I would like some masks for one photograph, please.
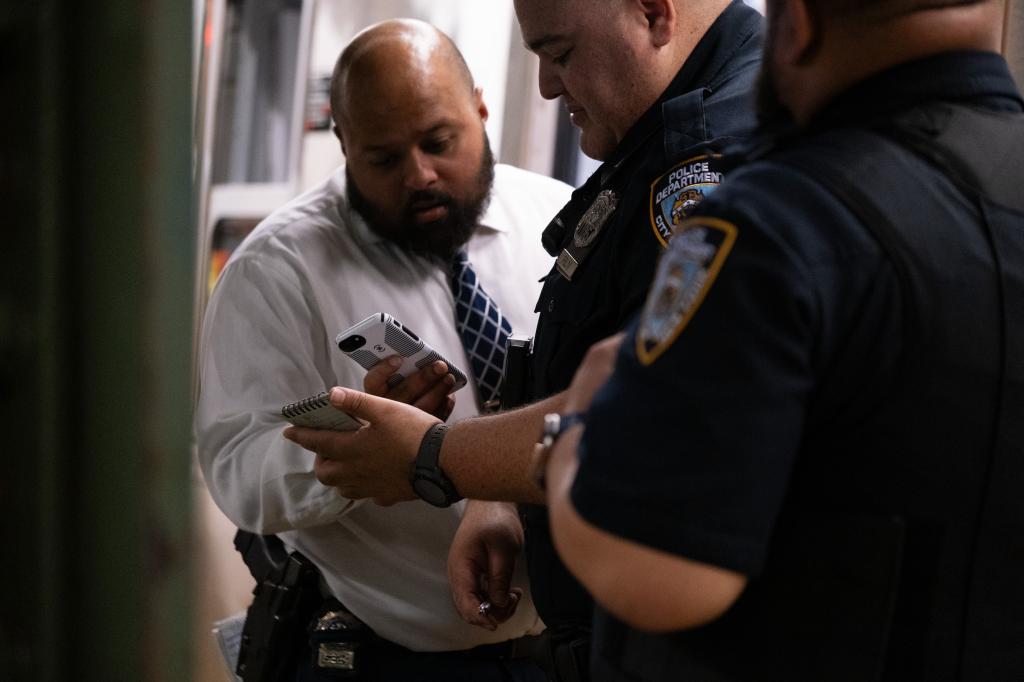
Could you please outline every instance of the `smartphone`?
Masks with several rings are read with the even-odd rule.
[[[284,405],[279,413],[292,424],[296,426],[344,431],[360,429],[362,422],[348,414],[333,407],[330,403],[329,394],[324,391],[307,398]]]
[[[368,370],[386,358],[396,355],[403,357],[403,363],[386,383],[391,389],[409,375],[438,360],[443,361],[455,379],[454,392],[467,384],[467,375],[449,360],[439,354],[410,329],[389,314],[381,312],[372,315],[339,334],[335,340],[340,349],[364,368]]]

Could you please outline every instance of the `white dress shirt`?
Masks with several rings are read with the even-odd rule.
[[[417,651],[457,650],[518,637],[536,627],[537,617],[530,598],[523,599],[515,616],[493,632],[465,624],[454,608],[446,573],[447,553],[465,503],[441,510],[418,500],[383,508],[368,500],[352,501],[318,482],[312,472],[313,454],[284,439],[280,406],[337,385],[361,389],[365,371],[334,345],[335,335],[375,312],[389,312],[469,374],[471,370],[454,324],[454,305],[446,272],[432,261],[404,251],[376,234],[346,205],[343,168],[332,177],[266,218],[232,254],[213,292],[205,318],[200,347],[201,388],[196,423],[200,464],[214,501],[237,526],[252,532],[277,535],[317,564],[335,596],[382,637]],[[536,322],[535,303],[552,258],[541,248],[541,230],[569,198],[571,188],[555,180],[498,164],[490,204],[467,248],[481,283],[519,333],[533,334]],[[476,415],[473,381],[458,394],[450,422]],[[526,588],[525,572],[520,559],[513,584]]]

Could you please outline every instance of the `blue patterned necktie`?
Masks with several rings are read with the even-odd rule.
[[[484,291],[469,260],[467,250],[458,251],[452,262],[450,281],[455,303],[455,317],[456,325],[472,367],[472,373],[477,385],[481,405],[485,405],[498,397],[505,354],[505,342],[512,330],[510,322],[501,313],[495,301]]]

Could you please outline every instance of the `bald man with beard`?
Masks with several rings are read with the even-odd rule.
[[[254,534],[274,534],[318,568],[324,597],[311,617],[322,625],[293,660],[272,662],[286,669],[278,679],[318,679],[321,674],[358,672],[360,680],[543,680],[545,675],[524,657],[524,636],[541,630],[521,567],[504,577],[512,600],[482,628],[468,625],[455,610],[444,563],[464,505],[436,508],[418,500],[385,507],[351,498],[316,478],[324,463],[282,436],[281,405],[337,385],[362,387],[364,370],[333,346],[334,335],[375,312],[389,312],[468,373],[471,365],[456,326],[455,302],[450,285],[454,257],[465,252],[482,285],[513,330],[531,333],[537,321],[533,308],[549,260],[540,243],[541,229],[570,196],[568,185],[495,162],[483,127],[489,112],[467,66],[449,38],[422,22],[394,20],[365,29],[340,55],[332,81],[332,114],[347,163],[323,183],[266,218],[232,255],[212,295],[204,324],[200,353],[201,390],[196,419],[199,459],[214,501],[238,527]],[[453,402],[449,394],[453,380],[441,362],[425,370],[439,378],[428,391],[414,391],[400,384],[387,394],[444,417],[465,418],[477,415],[481,393],[471,384]],[[523,537],[511,535],[498,538],[506,552],[518,553]],[[292,633],[305,637],[306,620]]]

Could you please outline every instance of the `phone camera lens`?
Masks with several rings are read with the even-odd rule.
[[[338,345],[341,350],[345,352],[351,352],[366,345],[366,339],[359,335],[352,335],[340,341]]]

